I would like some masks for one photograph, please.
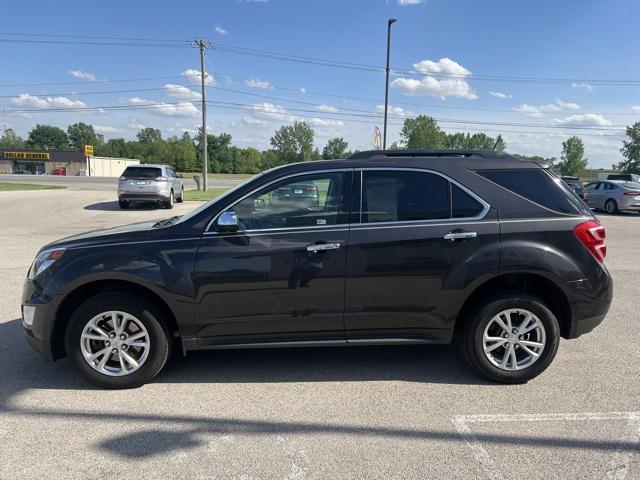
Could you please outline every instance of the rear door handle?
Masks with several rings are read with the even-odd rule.
[[[308,245],[306,248],[308,252],[316,253],[328,250],[334,250],[339,249],[341,245],[340,244],[339,242],[329,242],[331,243],[314,244]]]
[[[465,231],[453,231],[444,235],[443,239],[450,241],[461,240],[466,239],[477,238],[477,232]]]

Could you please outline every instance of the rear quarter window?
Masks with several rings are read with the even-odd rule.
[[[565,214],[590,214],[583,202],[567,187],[560,180],[542,169],[510,169],[506,170],[491,170],[477,171],[478,174],[512,192],[548,209]]]

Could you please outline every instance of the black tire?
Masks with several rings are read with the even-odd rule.
[[[175,198],[173,190],[171,190],[169,198],[167,201],[163,202],[164,207],[167,209],[172,209],[174,205]]]
[[[113,291],[99,294],[87,300],[76,309],[71,317],[65,333],[65,347],[67,355],[83,378],[94,385],[102,388],[115,389],[136,388],[150,381],[158,374],[165,364],[170,354],[172,347],[172,337],[162,314],[143,298],[123,292]],[[81,336],[84,328],[90,320],[101,313],[116,310],[128,313],[137,318],[145,327],[149,335],[150,345],[148,356],[139,368],[131,373],[121,376],[111,376],[97,371],[89,365],[82,354],[81,345]]]
[[[616,214],[618,210],[618,206],[616,201],[613,199],[608,199],[605,203],[604,207],[606,212],[611,215],[612,215]]]
[[[184,199],[184,187],[182,187],[181,190],[181,194],[176,200],[177,203],[183,203]]]
[[[122,209],[128,209],[129,207],[129,202],[125,200],[119,200],[119,207]]]
[[[504,293],[493,297],[478,305],[472,310],[471,317],[467,319],[462,332],[461,345],[465,357],[471,366],[480,374],[493,381],[509,384],[524,383],[542,373],[550,364],[556,355],[560,338],[560,330],[558,320],[550,309],[537,297],[523,293]],[[529,366],[518,370],[505,370],[498,367],[489,361],[483,349],[483,336],[485,328],[494,316],[507,309],[522,309],[527,310],[537,316],[544,327],[546,338],[545,346],[536,361]]]

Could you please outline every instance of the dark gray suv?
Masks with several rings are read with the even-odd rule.
[[[173,347],[181,350],[309,346],[457,343],[473,368],[491,380],[507,383],[526,382],[547,368],[556,354],[560,338],[577,338],[603,321],[612,300],[612,281],[605,265],[605,230],[582,200],[544,165],[500,153],[480,151],[397,151],[362,152],[348,159],[286,165],[261,174],[185,216],[98,231],[61,240],[42,247],[29,271],[22,299],[23,324],[28,342],[49,361],[68,356],[88,381],[107,388],[134,387],[150,380],[162,369]]]

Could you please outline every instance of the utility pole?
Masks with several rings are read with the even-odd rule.
[[[388,101],[389,76],[390,72],[390,51],[391,29],[391,25],[398,20],[394,18],[388,19],[387,34],[387,44],[386,67],[386,73],[385,94],[384,117],[383,140],[383,150],[386,150],[387,130],[387,123]]]
[[[200,52],[201,74],[201,99],[202,121],[202,156],[203,160],[202,171],[202,190],[207,192],[208,182],[208,161],[207,140],[206,117],[205,79],[205,50],[209,45],[203,40],[201,39],[194,42],[199,48]]]

